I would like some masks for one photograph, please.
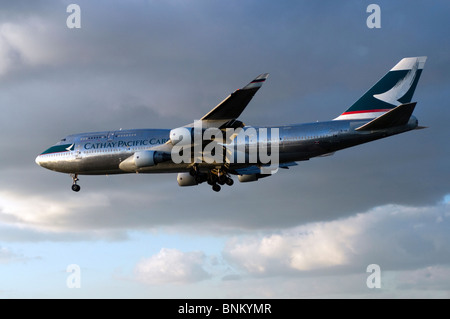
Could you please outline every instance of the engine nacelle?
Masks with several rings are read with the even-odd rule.
[[[188,127],[180,127],[178,128],[172,129],[170,132],[170,140],[173,145],[175,145],[182,141],[185,144],[190,144],[193,142],[194,136],[194,128]]]
[[[171,153],[165,152],[146,150],[148,151],[141,151],[137,152],[132,156],[123,161],[119,164],[119,168],[124,171],[128,172],[132,172],[138,169],[146,167],[150,167],[162,162],[166,161],[171,160]]]
[[[191,186],[198,185],[198,184],[194,176],[193,176],[189,173],[178,173],[177,177],[177,181],[180,187],[181,186]]]
[[[195,134],[199,134],[198,135],[197,137],[199,141],[202,141],[203,135],[206,129],[204,128],[184,127],[181,127],[173,129],[170,132],[170,140],[173,146],[181,142],[183,143],[180,145],[188,145],[192,144],[195,140]]]
[[[170,153],[161,152],[157,151],[139,151],[134,154],[133,158],[135,166],[138,168],[153,166],[157,164],[165,161],[170,159]]]
[[[248,174],[244,175],[238,175],[238,179],[241,183],[257,181],[258,179],[258,175],[260,174]]]

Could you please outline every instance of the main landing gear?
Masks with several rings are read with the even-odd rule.
[[[79,192],[81,188],[77,183],[78,180],[79,182],[78,175],[79,174],[72,174],[70,175],[72,178],[73,182],[72,186],[72,190],[75,192]]]
[[[225,185],[232,186],[234,182],[225,169],[221,169],[219,168],[215,169],[211,169],[208,173],[201,173],[195,165],[190,171],[190,175],[195,177],[195,179],[198,184],[202,183],[206,181],[212,188],[215,192],[219,192],[221,189],[221,185]]]

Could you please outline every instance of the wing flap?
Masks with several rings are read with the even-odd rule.
[[[261,166],[256,165],[252,165],[247,167],[239,168],[234,170],[237,174],[242,175],[256,174],[260,174],[262,173],[261,168]],[[292,166],[296,166],[299,165],[295,162],[288,162],[286,163],[280,163],[278,167],[280,168],[287,169]],[[264,165],[262,166],[267,166],[268,168],[268,165]]]

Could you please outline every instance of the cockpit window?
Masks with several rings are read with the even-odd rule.
[[[61,139],[61,143],[62,142],[66,141],[66,138],[62,138],[64,139]]]

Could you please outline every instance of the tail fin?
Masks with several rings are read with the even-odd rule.
[[[334,120],[365,119],[373,119],[402,104],[410,103],[423,69],[427,57],[411,57],[409,58],[404,58],[399,62],[382,78],[359,99],[347,110]]]

